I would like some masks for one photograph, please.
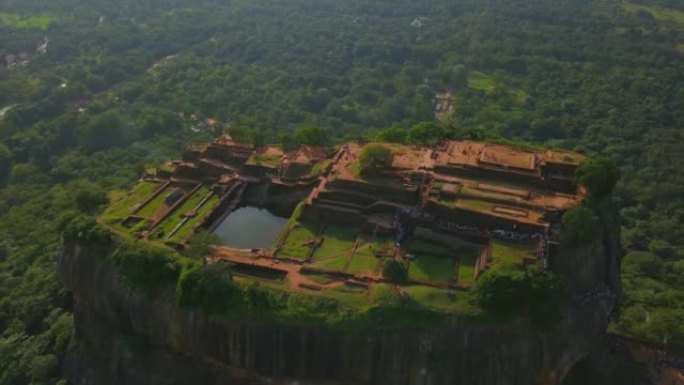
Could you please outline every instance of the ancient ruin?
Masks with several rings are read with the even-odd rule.
[[[367,145],[351,142],[338,149],[304,146],[290,152],[273,145],[257,148],[222,137],[210,143],[188,145],[181,160],[171,161],[148,173],[131,192],[111,205],[100,218],[122,236],[139,238],[182,249],[197,231],[213,232],[225,242],[206,258],[209,263],[230,262],[236,280],[255,280],[274,289],[328,295],[353,304],[355,296],[365,293],[371,285],[384,282],[383,265],[392,258],[405,266],[409,281],[400,289],[417,298],[440,296],[446,298],[472,286],[485,270],[497,263],[549,265],[557,251],[560,218],[567,209],[580,203],[585,193],[574,182],[575,170],[584,157],[574,153],[530,150],[491,143],[468,141],[444,141],[434,148],[384,143],[377,144],[391,151],[391,165],[372,172],[362,172],[359,159]],[[434,307],[448,310],[448,304],[436,300]]]

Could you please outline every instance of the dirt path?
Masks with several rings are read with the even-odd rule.
[[[335,280],[325,284],[318,283],[307,277],[301,271],[304,265],[270,257],[262,256],[250,253],[249,251],[238,250],[227,248],[218,248],[211,256],[207,258],[207,263],[212,264],[226,261],[271,269],[287,273],[287,276],[291,283],[291,288],[296,291],[302,291],[303,289],[314,290],[330,289],[344,284],[345,279]]]

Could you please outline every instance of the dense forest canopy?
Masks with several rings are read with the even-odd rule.
[[[495,134],[510,139],[536,141],[613,159],[623,174],[615,194],[622,220],[625,247],[623,312],[611,329],[620,334],[668,345],[684,345],[684,151],[684,5],[676,0],[626,2],[562,0],[558,1],[336,0],[134,0],[4,0],[0,5],[0,345],[0,384],[55,383],[60,377],[59,364],[71,337],[70,299],[57,282],[55,268],[62,227],[78,212],[95,212],[99,195],[129,186],[144,166],[179,154],[185,141],[210,137],[220,132],[200,120],[211,118],[230,125],[232,131],[256,130],[261,140],[275,141],[301,127],[318,127],[329,138],[346,139],[380,136],[403,138],[417,123],[435,120],[436,97],[451,93],[451,107],[437,122],[448,135],[480,137]]]

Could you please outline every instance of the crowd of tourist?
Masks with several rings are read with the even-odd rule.
[[[404,207],[397,210],[395,214],[393,226],[401,236],[397,240],[402,240],[405,234],[405,230],[402,223],[404,217],[408,216],[412,218],[437,224],[439,227],[464,234],[483,238],[494,237],[500,239],[515,241],[544,240],[548,240],[548,234],[542,233],[526,233],[502,229],[486,230],[473,226],[461,224],[438,218],[415,207]]]

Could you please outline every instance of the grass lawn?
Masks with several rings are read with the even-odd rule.
[[[492,259],[494,263],[509,263],[520,264],[523,258],[529,256],[535,257],[537,250],[537,244],[535,243],[517,242],[494,239],[492,242]]]
[[[358,228],[352,228],[332,225],[328,225],[325,230],[324,239],[323,243],[316,251],[314,255],[314,260],[319,261],[335,257],[342,255],[346,256],[350,254],[355,242],[358,232]]]
[[[246,163],[249,165],[262,166],[274,168],[278,166],[280,162],[282,157],[277,155],[271,155],[253,154]]]
[[[406,285],[399,289],[420,305],[438,310],[450,312],[473,312],[476,310],[470,305],[467,293],[456,293],[450,296],[448,290],[421,285]]]
[[[287,257],[301,260],[305,260],[309,254],[310,248],[304,244],[308,241],[316,238],[318,233],[318,226],[310,224],[297,223],[291,228],[285,241],[278,253],[278,257]]]
[[[188,236],[192,228],[203,220],[220,202],[220,198],[216,195],[212,195],[199,209],[196,216],[188,220],[169,240],[173,242],[181,242],[184,238]]]
[[[305,272],[302,272],[302,275],[321,285],[325,285],[331,282],[335,281],[340,280],[340,278],[330,274],[320,273],[318,272],[309,271]]]
[[[335,299],[347,305],[355,307],[361,307],[367,304],[366,291],[368,289],[346,283],[332,289],[325,290],[320,293],[324,296]]]
[[[332,159],[326,159],[317,163],[312,167],[310,173],[309,171],[309,176],[313,176],[313,177],[321,175],[328,167],[332,163]]]
[[[468,199],[460,199],[456,201],[455,206],[475,211],[492,211],[495,205],[493,203],[480,200]]]
[[[439,281],[448,281],[452,279],[454,274],[454,262],[453,258],[434,257],[426,256],[421,256],[410,262],[408,273],[409,279],[414,280]]]
[[[35,28],[38,29],[47,29],[54,19],[54,16],[46,14],[40,14],[29,16],[7,13],[0,13],[0,24],[9,27],[23,29]]]
[[[136,205],[141,203],[154,192],[159,185],[159,183],[144,181],[135,186],[128,194],[117,191],[110,193],[110,201],[113,202],[104,212],[102,215],[106,222],[116,221],[124,218],[131,214]]]
[[[409,243],[408,248],[412,254],[413,254],[417,257],[435,257],[439,256],[444,257],[452,257],[453,253],[447,247],[437,244],[414,240]]]
[[[166,187],[161,193],[156,196],[153,200],[149,202],[135,214],[146,218],[153,218],[154,214],[165,204],[165,200],[168,194],[172,192],[174,188]]]
[[[460,260],[458,271],[458,283],[472,284],[474,282],[475,264],[478,256],[466,254],[459,256]]]
[[[202,187],[191,196],[177,209],[159,225],[158,229],[161,229],[164,233],[167,237],[173,230],[183,219],[183,214],[193,211],[200,201],[206,197],[210,190],[204,187]]]
[[[340,255],[333,257],[325,259],[320,260],[314,259],[312,266],[322,269],[334,271],[343,271],[347,263],[348,255],[344,254],[340,254]]]
[[[257,282],[259,287],[279,291],[289,291],[291,287],[290,281],[286,278],[280,281],[276,280],[263,279],[255,277],[244,275],[239,275],[237,274],[233,276],[233,281],[239,284],[248,285]]]
[[[354,254],[356,256],[362,256],[375,258],[378,253],[383,252],[387,255],[392,255],[394,243],[388,238],[380,238],[373,241],[369,240],[363,240],[359,237],[356,250]]]
[[[346,271],[351,274],[373,274],[377,268],[379,261],[377,258],[364,255],[360,255],[354,254],[348,266]]]
[[[481,72],[473,71],[468,76],[467,80],[469,88],[482,91],[489,93],[493,92],[497,86],[496,82],[489,76]]]

